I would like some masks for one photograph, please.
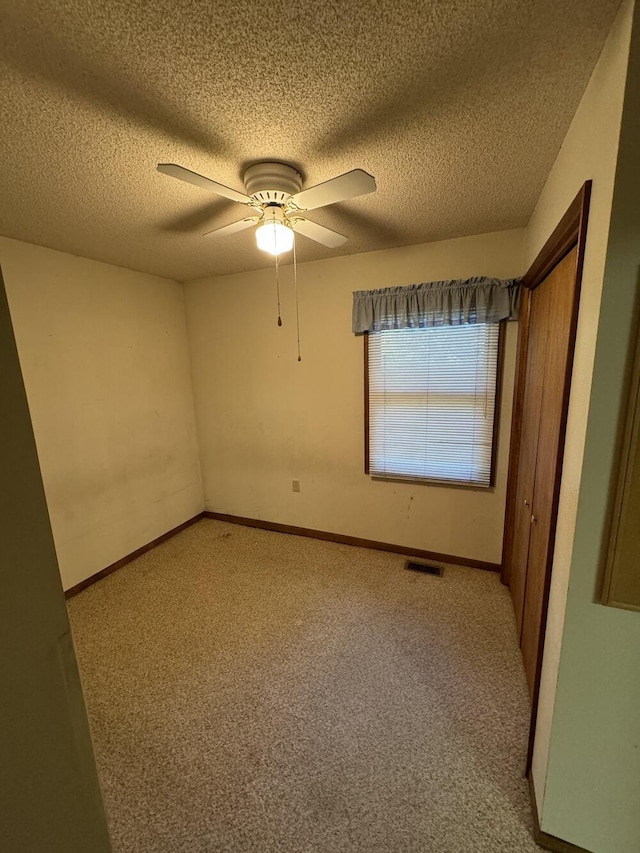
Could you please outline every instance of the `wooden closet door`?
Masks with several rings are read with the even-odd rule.
[[[532,292],[530,310],[530,329],[528,345],[519,458],[515,498],[514,529],[510,559],[510,586],[519,637],[521,633],[523,620],[531,523],[541,406],[543,391],[548,325],[549,301],[544,283]]]
[[[564,428],[565,396],[568,392],[567,367],[571,355],[575,292],[577,249],[574,248],[554,269],[544,282],[533,292],[533,299],[540,290],[548,305],[543,387],[538,419],[539,423],[528,554],[521,637],[521,646],[529,688],[533,691],[536,675],[541,627],[547,594],[548,569],[552,556],[555,533],[552,526],[558,496],[560,473],[559,469],[564,443]]]

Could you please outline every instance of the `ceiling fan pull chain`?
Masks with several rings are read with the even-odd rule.
[[[293,250],[294,280],[295,301],[296,311],[297,350],[298,360],[299,363],[301,360],[300,345],[300,334],[299,311],[298,291],[297,270],[296,240],[294,235]]]
[[[277,298],[277,308],[278,318],[277,322],[278,326],[282,327],[280,296],[279,266],[279,258],[277,254],[275,257],[276,276]]]

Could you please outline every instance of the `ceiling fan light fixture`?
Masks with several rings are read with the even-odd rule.
[[[263,222],[256,230],[256,237],[258,248],[272,255],[277,256],[292,249],[294,241],[294,233],[285,220],[283,210],[277,206],[267,207],[264,213]]]
[[[276,221],[272,221],[262,225],[256,229],[256,234],[257,244],[260,249],[272,255],[277,256],[292,249],[294,240],[294,234],[290,227]]]

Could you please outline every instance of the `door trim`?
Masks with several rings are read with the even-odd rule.
[[[537,715],[549,595],[554,548],[563,458],[577,325],[579,301],[583,267],[589,206],[592,181],[586,181],[523,278],[523,289],[517,352],[516,377],[507,486],[501,578],[508,585],[510,578],[509,556],[513,542],[513,528],[515,519],[518,460],[519,456],[529,331],[531,292],[544,281],[557,264],[577,245],[577,253],[574,292],[574,303],[569,334],[569,351],[564,381],[560,433],[557,451],[551,515],[550,534],[546,558],[542,614],[536,660],[526,773],[530,772]]]

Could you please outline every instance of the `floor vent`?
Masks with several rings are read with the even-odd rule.
[[[405,564],[405,569],[416,571],[440,577],[442,576],[443,570],[441,566],[430,565],[408,560]]]

